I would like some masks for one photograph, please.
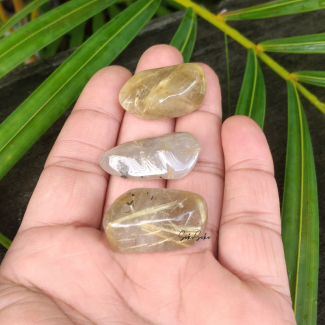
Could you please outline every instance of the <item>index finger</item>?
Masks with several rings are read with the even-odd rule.
[[[106,192],[108,175],[101,168],[98,163],[99,156],[106,150],[115,146],[121,122],[124,112],[118,101],[118,94],[124,83],[130,78],[131,74],[127,69],[116,66],[111,66],[101,70],[94,75],[85,87],[69,117],[59,135],[50,153],[41,176],[30,201],[20,229],[22,231],[31,227],[60,224],[69,224],[73,223],[77,225],[94,227],[98,228],[101,220],[103,206]]]

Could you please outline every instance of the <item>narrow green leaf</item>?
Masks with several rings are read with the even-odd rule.
[[[104,14],[102,11],[100,12],[94,16],[93,15],[92,22],[92,32],[95,33],[101,28],[104,26],[105,22]]]
[[[280,0],[278,1],[272,1],[265,4],[255,6],[223,14],[224,19],[228,21],[231,20],[240,20],[257,19],[273,17],[295,14],[323,9],[325,8],[325,0]]]
[[[86,22],[84,22],[82,23],[70,31],[68,34],[70,36],[69,47],[70,49],[76,47],[80,46],[83,42],[85,38],[85,32]]]
[[[32,55],[64,34],[73,28],[109,6],[117,0],[72,0],[52,10],[20,28],[0,41],[0,78]]]
[[[185,63],[189,62],[191,56],[193,51],[196,39],[197,29],[197,20],[196,15],[193,8],[188,8],[177,31],[176,32],[170,44],[178,49],[182,53]]]
[[[9,248],[12,242],[6,237],[0,233],[0,244],[4,246],[6,249],[10,249]]]
[[[251,118],[263,129],[265,115],[266,101],[266,93],[264,80],[263,75],[256,56],[254,49],[249,49],[248,54],[245,74],[236,110],[235,115],[245,115]]]
[[[288,38],[271,40],[260,43],[259,46],[262,46],[265,52],[270,52],[293,53],[325,53],[325,33],[321,34],[318,34],[302,36]]]
[[[228,100],[228,115],[230,118],[231,114],[231,97],[230,80],[230,70],[229,59],[228,42],[227,34],[225,33],[224,32],[225,42],[225,52],[226,58],[227,76],[227,82]]]
[[[286,167],[282,211],[282,234],[293,307],[296,316],[297,324],[305,324],[316,325],[317,310],[318,273],[319,253],[319,222],[317,188],[317,184],[312,145],[305,114],[299,98],[298,93],[292,81],[288,81],[288,133]]]
[[[19,11],[8,20],[0,29],[0,37],[4,35],[5,32],[15,25],[22,19],[25,17],[35,9],[39,7],[45,3],[49,1],[47,0],[36,0],[27,5],[21,10]]]
[[[298,81],[306,83],[311,84],[322,87],[325,87],[325,72],[323,71],[303,71],[299,72],[295,72],[293,75]]]
[[[90,38],[75,52],[26,100],[0,125],[0,180],[7,172],[55,121],[76,99],[90,78],[100,69],[108,65],[119,55],[150,19],[154,14],[161,0],[139,0],[112,20]]]
[[[63,36],[57,39],[46,47],[43,50],[41,54],[41,58],[46,58],[52,56],[57,53],[59,47],[63,38]]]
[[[112,19],[118,15],[121,11],[116,4],[114,4],[109,7],[108,8],[108,12],[110,19]]]
[[[162,5],[160,5],[156,12],[156,14],[159,18],[160,17],[171,14],[172,13],[171,10],[170,10],[164,6]]]

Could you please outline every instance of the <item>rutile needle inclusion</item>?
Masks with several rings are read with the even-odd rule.
[[[131,179],[178,179],[184,177],[192,170],[196,163],[201,149],[199,144],[195,137],[189,133],[173,133],[158,137],[128,142],[118,146],[106,152],[100,157],[99,162],[102,168],[111,175]]]
[[[208,218],[206,201],[203,197],[195,193],[184,191],[169,189],[138,188],[130,190],[119,197],[111,206],[108,210],[103,220],[103,225],[111,248],[116,251],[121,252],[156,252],[176,250],[189,247],[196,242],[196,236],[201,236],[207,223]]]
[[[207,84],[205,74],[203,68],[198,64],[192,62],[183,64],[142,71],[136,74],[128,80],[121,90],[119,97],[119,102],[124,109],[140,118],[152,120],[179,117],[190,113],[200,107],[203,102],[206,92]]]

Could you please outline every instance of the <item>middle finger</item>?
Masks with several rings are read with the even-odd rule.
[[[121,144],[130,141],[147,138],[155,137],[174,132],[175,123],[175,119],[153,120],[144,120],[139,118],[126,111],[121,126],[117,144]],[[136,73],[145,70],[184,63],[181,53],[174,47],[167,45],[158,45],[150,48],[143,54],[139,61],[136,71]],[[115,199],[125,192],[133,188],[139,188],[143,187],[154,188],[164,188],[166,185],[166,181],[158,179],[150,180],[136,180],[124,179],[117,177],[111,177],[109,183],[105,208],[105,212]]]

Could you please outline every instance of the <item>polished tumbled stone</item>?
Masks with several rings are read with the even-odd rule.
[[[175,250],[189,247],[196,242],[198,237],[204,235],[204,231],[207,221],[207,205],[205,199],[201,196],[191,192],[168,189],[163,189],[142,188],[138,189],[133,189],[120,196],[111,206],[108,210],[103,220],[103,225],[111,248],[116,251],[123,252],[155,252]]]
[[[130,179],[178,179],[184,177],[192,170],[196,163],[201,149],[199,144],[195,137],[189,133],[174,133],[163,136],[128,142],[118,146],[108,151],[101,156],[99,160],[100,165],[104,170],[112,175]]]
[[[174,118],[188,114],[200,107],[205,97],[207,84],[205,74],[203,69],[199,64],[192,63],[183,64],[143,71],[136,74],[126,82],[120,92],[119,99],[120,103],[125,110],[141,118],[153,120],[157,119]]]

